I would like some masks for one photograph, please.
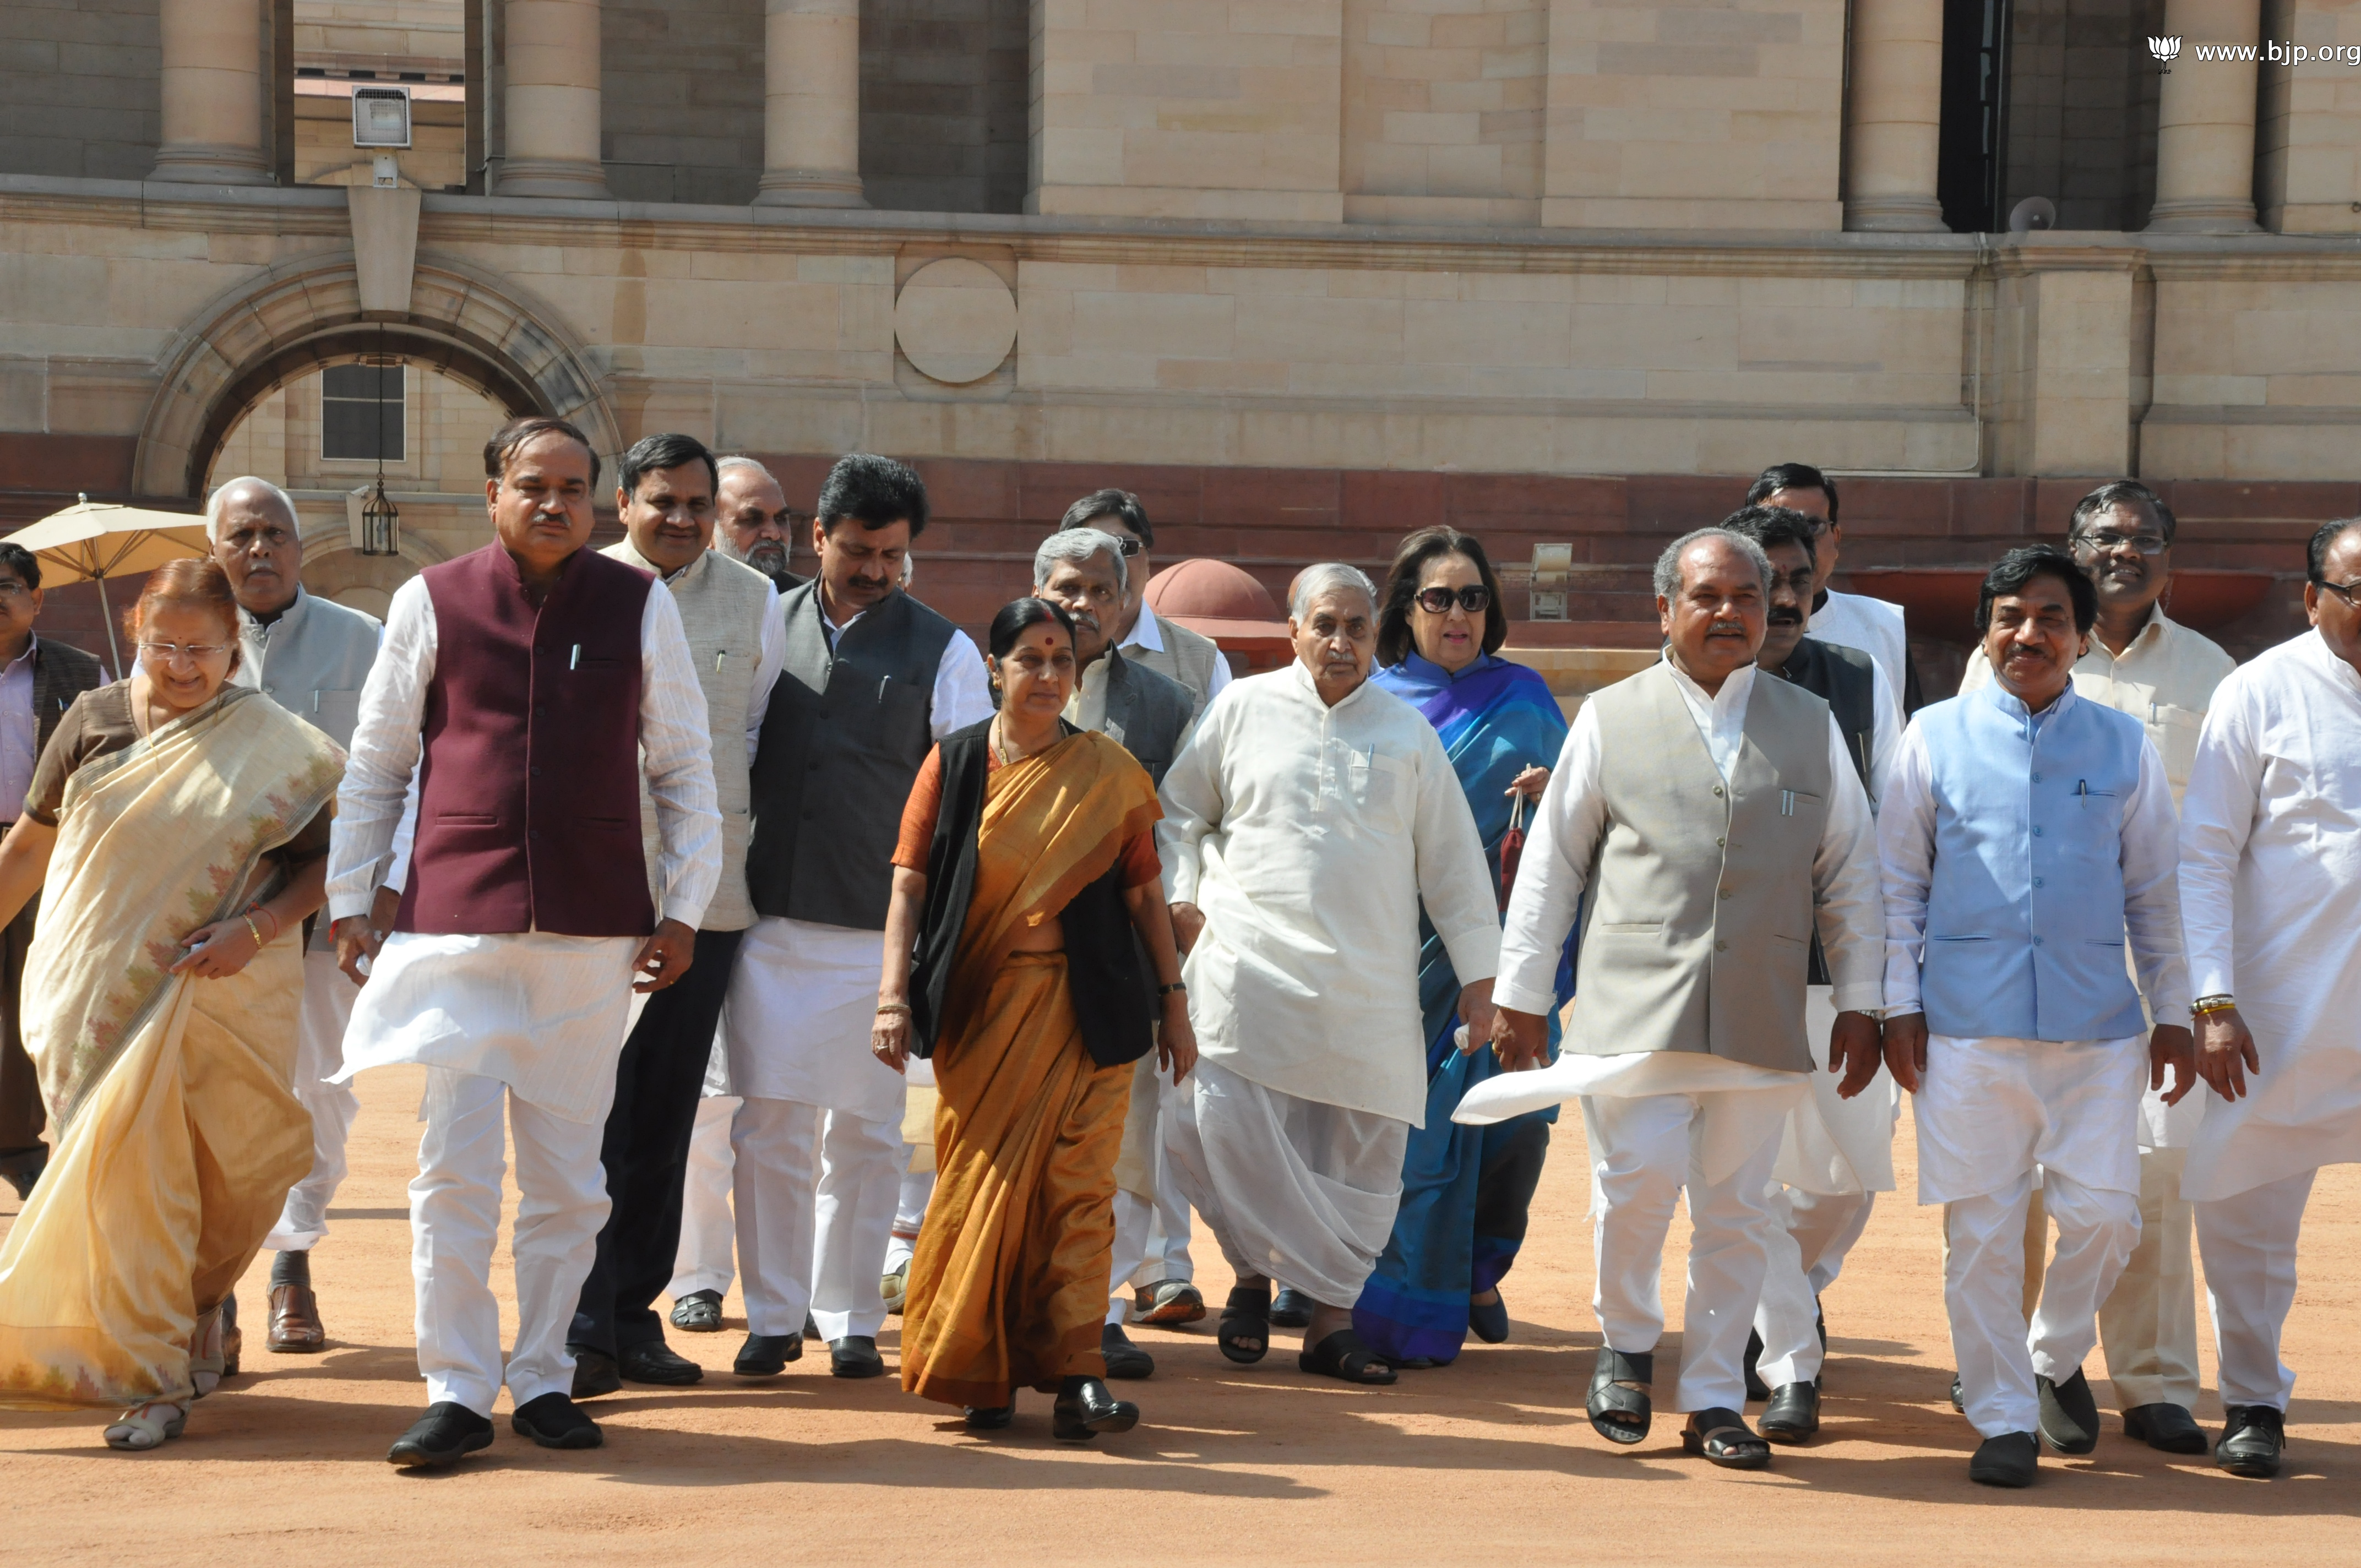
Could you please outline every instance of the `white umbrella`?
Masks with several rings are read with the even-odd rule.
[[[96,583],[116,671],[124,669],[104,582],[110,576],[143,576],[171,560],[205,556],[211,550],[203,516],[89,501],[84,496],[74,505],[15,532],[7,540],[32,553],[42,564],[45,581],[53,586],[90,580]]]

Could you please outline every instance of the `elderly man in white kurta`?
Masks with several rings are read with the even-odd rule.
[[[2294,1374],[2279,1361],[2281,1333],[2295,1294],[2297,1244],[2307,1199],[2322,1165],[2361,1162],[2361,519],[2328,523],[2311,542],[2305,601],[2314,630],[2260,655],[2222,683],[2202,735],[2180,829],[2182,910],[2199,1015],[2199,1070],[2213,1088],[2184,1174],[2214,1320],[2225,1422],[2215,1460],[2233,1474],[2266,1477],[2279,1471]]]
[[[1396,1375],[1351,1329],[1351,1308],[1391,1234],[1410,1127],[1422,1121],[1426,1090],[1416,970],[1422,903],[1463,981],[1460,1013],[1482,1036],[1499,942],[1495,904],[1475,822],[1434,729],[1414,708],[1367,680],[1376,638],[1375,589],[1356,568],[1323,564],[1299,576],[1290,609],[1297,659],[1285,669],[1239,681],[1212,703],[1164,781],[1159,839],[1177,927],[1191,945],[1185,972],[1201,1052],[1195,1093],[1167,1135],[1181,1188],[1216,1237],[1239,1280],[1222,1316],[1220,1348],[1235,1363],[1258,1362],[1268,1349],[1270,1280],[1295,1288],[1314,1301],[1300,1365],[1352,1383],[1392,1383]]]
[[[1753,540],[1716,527],[1675,541],[1654,572],[1666,659],[1595,696],[1576,716],[1525,849],[1503,938],[1498,1049],[1511,1068],[1539,1060],[1558,955],[1579,911],[1585,921],[1571,1032],[1556,1065],[1502,1074],[1469,1091],[1454,1119],[1486,1123],[1579,1095],[1592,1161],[1600,1348],[1586,1407],[1595,1430],[1614,1443],[1637,1444],[1651,1430],[1653,1351],[1663,1331],[1662,1253],[1675,1201],[1686,1188],[1693,1226],[1676,1407],[1690,1413],[1683,1446],[1724,1468],[1763,1468],[1771,1451],[1744,1422],[1742,1355],[1765,1276],[1774,1217],[1769,1192],[1782,1131],[1825,1046],[1850,1099],[1875,1076],[1880,955],[1871,814],[1845,741],[1824,698],[1757,670],[1772,565]],[[1834,982],[1835,1021],[1826,1042],[1806,1037],[1807,951],[1817,930]]]

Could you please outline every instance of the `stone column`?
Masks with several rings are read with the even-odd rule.
[[[1850,103],[1847,105],[1845,228],[1856,231],[1943,231],[1947,228],[1938,196],[1943,14],[1943,0],[1856,0],[1852,12]]]
[[[758,204],[866,207],[859,169],[860,109],[859,0],[766,0],[765,164],[755,200]]]
[[[160,49],[160,146],[151,180],[211,184],[258,185],[274,183],[270,153],[264,144],[261,0],[160,0],[159,10]]]
[[[2254,193],[2257,66],[2255,62],[2194,61],[2191,46],[2197,43],[2257,44],[2261,0],[2167,0],[2165,31],[2184,40],[2183,54],[2161,80],[2156,198],[2148,225],[2151,230],[2214,233],[2253,232],[2257,229]]]
[[[506,90],[503,120],[507,140],[495,194],[609,199],[601,158],[601,42],[599,0],[505,0]]]

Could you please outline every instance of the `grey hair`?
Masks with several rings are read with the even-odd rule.
[[[1658,557],[1653,573],[1653,587],[1656,597],[1668,600],[1676,597],[1683,585],[1681,564],[1685,554],[1697,543],[1718,540],[1728,543],[1756,568],[1767,596],[1773,572],[1766,553],[1759,543],[1728,527],[1715,526],[1692,531],[1671,543]]]
[[[226,481],[214,489],[208,499],[203,515],[208,540],[219,539],[219,524],[225,496],[234,488],[240,487],[257,487],[276,501],[284,511],[291,526],[301,532],[301,517],[292,498],[280,487],[257,476],[242,476]]]
[[[775,485],[780,483],[766,466],[752,457],[741,455],[723,455],[716,459],[717,472],[727,472],[733,469],[749,469]]]
[[[1055,565],[1060,561],[1082,563],[1103,552],[1112,557],[1118,593],[1127,593],[1127,565],[1119,538],[1095,528],[1080,527],[1061,530],[1047,538],[1036,552],[1033,580],[1036,587],[1045,584]]]
[[[1312,603],[1323,595],[1339,588],[1358,591],[1367,597],[1374,610],[1378,601],[1377,590],[1370,578],[1357,568],[1346,564],[1331,562],[1309,565],[1296,577],[1290,590],[1289,611],[1290,618],[1300,620],[1305,618]]]

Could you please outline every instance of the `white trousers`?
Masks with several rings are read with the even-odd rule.
[[[667,1292],[675,1299],[702,1289],[727,1295],[735,1276],[731,1190],[735,1165],[730,1129],[740,1102],[735,1096],[708,1095],[699,1100],[686,1168],[681,1226],[674,1275]]]
[[[825,1340],[877,1335],[886,1317],[879,1287],[895,1211],[904,1152],[899,1119],[870,1121],[804,1102],[748,1096],[741,1101],[732,1124],[737,1239],[750,1332],[772,1336],[800,1334],[808,1311]]]
[[[1780,1091],[1739,1090],[1637,1096],[1587,1095],[1580,1100],[1592,1158],[1596,1270],[1595,1308],[1606,1345],[1626,1355],[1653,1351],[1665,1325],[1661,1287],[1663,1253],[1676,1200],[1686,1188],[1693,1229],[1687,1274],[1679,1378],[1672,1409],[1744,1409],[1743,1354],[1764,1278],[1773,1219],[1766,1195],[1779,1147],[1780,1120],[1766,1121],[1759,1146],[1721,1182],[1707,1181],[1704,1132],[1717,1101]]]
[[[1142,1249],[1142,1260],[1131,1273],[1117,1275],[1117,1288],[1125,1282],[1143,1288],[1171,1280],[1188,1282],[1194,1278],[1191,1254],[1191,1212],[1170,1152],[1170,1133],[1184,1103],[1193,1105],[1194,1087],[1188,1080],[1176,1086],[1167,1075],[1158,1075],[1159,1102],[1154,1170],[1155,1205]]]
[[[906,1169],[900,1180],[892,1232],[884,1261],[884,1273],[894,1272],[911,1258],[937,1179],[938,1171],[930,1166],[926,1170]],[[906,1164],[915,1158],[918,1151],[916,1146],[904,1145]]]
[[[291,1091],[312,1119],[314,1157],[310,1170],[288,1193],[280,1221],[262,1245],[271,1251],[308,1251],[328,1234],[326,1211],[347,1171],[345,1143],[357,1111],[357,1098],[349,1085],[324,1081],[343,1069],[344,1039],[360,990],[338,968],[334,951],[307,950],[303,957],[303,986]]]
[[[1118,1187],[1114,1201],[1115,1238],[1112,1252],[1109,1305],[1105,1322],[1119,1326],[1128,1321],[1134,1298],[1131,1281],[1141,1270],[1158,1213],[1157,1205]]]
[[[1763,1344],[1757,1372],[1772,1388],[1814,1380],[1821,1369],[1824,1354],[1818,1334],[1819,1296],[1834,1283],[1850,1251],[1864,1231],[1873,1207],[1874,1193],[1820,1194],[1773,1182],[1766,1200],[1773,1217],[1764,1279],[1753,1325]]]
[[[2072,1377],[2097,1342],[2097,1307],[2114,1287],[2139,1235],[2139,1202],[2135,1192],[2087,1187],[2053,1168],[2040,1171],[2044,1206],[2058,1228],[2057,1246],[2029,1328],[2023,1306],[2026,1215],[2036,1174],[2027,1170],[1991,1193],[1951,1200],[1946,1207],[1946,1299],[1966,1416],[1983,1438],[2037,1431],[2037,1375],[2062,1382]]]
[[[2191,1247],[2192,1206],[2179,1194],[2188,1156],[2187,1148],[2143,1149],[2139,1155],[2141,1229],[2139,1238],[2115,1286],[2100,1305],[2099,1324],[2106,1367],[2120,1409],[2167,1401],[2191,1409],[2199,1397],[2194,1270]]]
[[[2291,1398],[2296,1376],[2280,1359],[2281,1339],[2297,1288],[2297,1250],[2302,1216],[2318,1171],[2307,1170],[2229,1197],[2195,1202],[2195,1226],[2215,1329],[2221,1396],[2224,1405],[2266,1405],[2285,1412]]]
[[[418,1357],[431,1403],[453,1401],[487,1417],[504,1381],[519,1407],[548,1392],[570,1393],[575,1362],[565,1341],[609,1208],[600,1160],[603,1121],[570,1122],[515,1097],[496,1079],[430,1066],[423,1102],[418,1176],[410,1184]],[[489,1288],[489,1269],[500,1222],[505,1162],[504,1115],[516,1133],[519,1202],[511,1245],[519,1312],[516,1340],[502,1371],[499,1306]]]

